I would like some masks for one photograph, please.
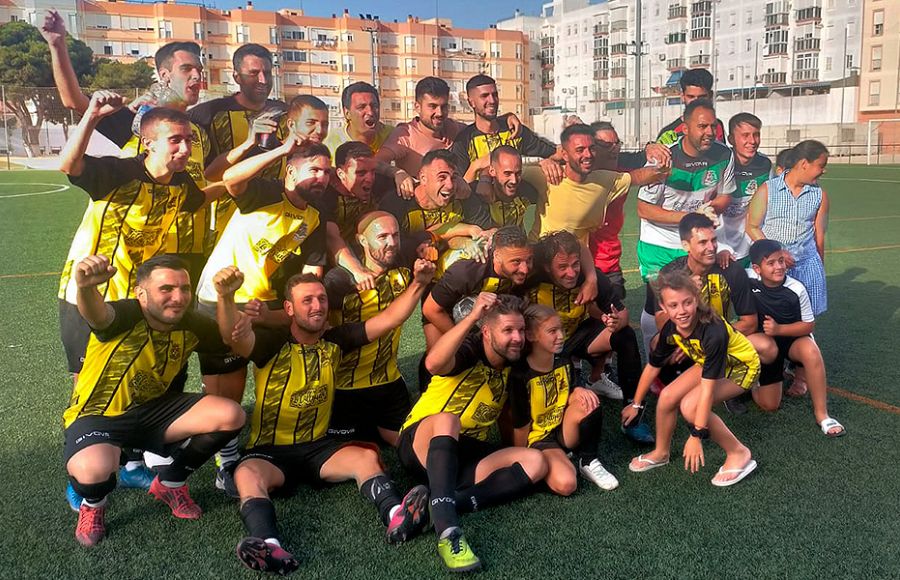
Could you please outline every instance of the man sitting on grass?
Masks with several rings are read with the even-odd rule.
[[[802,364],[805,371],[816,422],[827,437],[839,437],[846,433],[844,427],[836,420],[830,417],[827,409],[826,376],[825,367],[821,352],[811,334],[816,324],[806,289],[798,280],[786,275],[787,269],[782,245],[775,240],[763,239],[755,242],[749,250],[752,270],[748,270],[752,295],[757,306],[759,323],[758,331],[772,337],[778,348],[778,354],[773,363],[762,365],[759,388],[753,391],[753,399],[764,411],[775,411],[779,408],[782,397],[783,370],[785,359]]]

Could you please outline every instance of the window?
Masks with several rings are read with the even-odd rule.
[[[745,22],[748,24],[752,24],[753,20],[753,14],[752,10],[746,10],[745,15]]]
[[[160,20],[158,24],[159,34],[159,39],[168,39],[172,38],[172,22],[167,20]]]
[[[521,80],[522,78],[523,69],[522,65],[517,65],[516,68],[516,80]]]
[[[749,53],[752,49],[752,40],[751,38],[747,38],[746,41],[745,51]]]
[[[103,50],[103,54],[106,55],[112,55],[113,53],[112,46],[110,45],[104,45]]]
[[[871,66],[870,70],[875,71],[880,71],[882,68],[882,57],[883,51],[882,46],[871,46],[871,58],[870,60]]]
[[[868,106],[876,106],[880,105],[880,81],[871,81],[869,84],[869,91]]]
[[[490,58],[501,58],[501,43],[497,42],[491,42],[490,47]]]
[[[250,42],[250,35],[249,26],[245,25],[235,25],[235,32],[236,42],[241,43],[245,43]]]
[[[884,32],[884,10],[877,10],[873,12],[873,36],[882,36]]]
[[[299,41],[305,40],[306,36],[304,30],[300,29],[282,29],[282,39]]]
[[[522,58],[522,44],[518,42],[515,46],[515,57],[517,60]]]
[[[395,112],[399,112],[402,110],[400,101],[391,101],[391,111]]]
[[[290,50],[284,50],[282,53],[285,62],[300,62],[304,63],[308,61],[308,55],[306,51]]]
[[[417,60],[414,58],[405,58],[405,68],[406,74],[414,74],[417,70]]]
[[[194,22],[194,40],[204,40],[204,35],[203,24],[200,22]]]
[[[269,39],[269,43],[277,45],[279,42],[278,31],[277,27],[270,27],[269,30],[270,35]]]
[[[404,43],[407,52],[411,52],[415,51],[416,47],[416,36],[405,36]]]
[[[342,66],[343,72],[354,72],[355,68],[355,61],[353,55],[342,55]]]

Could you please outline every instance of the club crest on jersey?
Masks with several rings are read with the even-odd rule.
[[[293,235],[293,239],[298,243],[302,243],[308,236],[308,224],[303,221]]]
[[[755,193],[758,188],[758,183],[754,180],[750,180],[747,184],[745,188],[746,195],[751,196]]]
[[[717,177],[715,171],[711,170],[707,170],[704,175],[702,182],[703,186],[711,186],[717,184]]]

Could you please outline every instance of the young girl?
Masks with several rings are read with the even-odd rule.
[[[656,448],[651,452],[633,459],[628,468],[634,472],[643,472],[668,464],[672,438],[679,409],[687,421],[691,434],[684,447],[685,469],[696,472],[705,464],[702,441],[710,438],[726,452],[726,460],[712,480],[713,485],[723,487],[738,483],[757,467],[750,450],[739,441],[717,415],[712,412],[713,405],[733,398],[749,390],[759,375],[760,361],[753,343],[716,315],[702,299],[697,285],[689,275],[681,270],[660,274],[655,283],[661,307],[669,319],[660,331],[656,347],[650,354],[639,383],[633,404],[622,411],[623,424],[631,421],[643,409],[645,396],[668,358],[679,349],[696,364],[661,391],[656,410]]]
[[[746,231],[753,241],[765,238],[773,239],[781,243],[787,251],[788,275],[798,280],[805,286],[811,301],[814,315],[818,316],[827,310],[827,298],[824,262],[825,247],[824,243],[829,209],[828,197],[816,181],[825,173],[829,152],[819,141],[807,140],[796,145],[792,151],[792,166],[779,176],[771,179],[759,188],[751,201],[747,217]]]
[[[567,456],[567,450],[575,450],[581,474],[605,491],[618,487],[618,480],[604,468],[597,456],[597,448],[601,431],[601,410],[598,396],[593,392],[575,384],[576,377],[571,360],[558,357],[566,339],[558,313],[548,306],[534,304],[525,309],[526,337],[530,346],[530,354],[511,369],[508,381],[513,415],[515,445],[530,447],[541,450],[549,466],[546,483],[554,493],[565,496],[571,495],[577,489],[577,476],[574,466]]]

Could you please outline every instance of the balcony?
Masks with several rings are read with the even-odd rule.
[[[767,85],[781,85],[786,84],[786,72],[772,72],[763,74],[761,80],[762,84]]]
[[[819,6],[815,6],[802,9],[796,10],[796,23],[799,24],[821,22],[821,14],[822,8]]]
[[[664,41],[666,45],[686,43],[687,36],[686,32],[678,32],[676,33],[670,33],[665,37]]]
[[[593,70],[593,80],[605,80],[609,78],[609,71],[610,70],[606,69]]]
[[[555,40],[554,37],[550,36],[548,37],[541,37],[541,42],[540,44],[542,49],[547,48],[553,48]]]
[[[541,58],[541,65],[542,69],[552,69],[554,66],[554,62],[552,58],[546,59]]]
[[[610,27],[610,32],[614,32],[622,30],[627,30],[628,26],[627,20],[621,19],[623,20],[618,20],[611,22]]]
[[[710,67],[710,55],[699,55],[691,56],[689,60],[689,66],[693,68],[698,67]]]
[[[627,47],[628,47],[627,43],[619,43],[611,45],[610,52],[613,55],[623,55],[627,53]]]
[[[711,39],[711,28],[707,27],[697,28],[691,30],[690,36],[691,40],[707,40]]]
[[[686,68],[686,63],[685,59],[681,58],[674,59],[670,59],[666,61],[667,70],[672,71],[678,70]]]
[[[626,67],[612,67],[610,74],[610,78],[624,78],[626,75]]]
[[[608,48],[602,47],[600,48],[594,48],[593,52],[593,56],[594,60],[607,58],[609,56],[609,52]]]
[[[687,17],[687,7],[682,5],[676,5],[668,7],[668,20],[678,19]]]
[[[802,38],[800,39],[795,39],[794,46],[794,52],[804,52],[819,51],[821,39],[817,38]]]
[[[787,55],[788,50],[788,46],[787,42],[781,42],[768,45],[765,48],[764,57],[779,56],[783,56]]]
[[[596,24],[593,28],[593,33],[595,36],[606,35],[609,33],[609,24]]]
[[[803,69],[801,70],[795,70],[793,73],[793,82],[797,83],[802,82],[814,82],[818,81],[818,69]]]
[[[785,12],[781,13],[767,14],[765,18],[765,27],[770,28],[782,26],[787,26],[789,19],[789,14]]]
[[[555,85],[555,83],[553,79],[548,79],[550,80],[543,81],[542,84],[542,88],[547,89],[552,89]]]
[[[712,0],[701,0],[701,1],[692,3],[691,8],[691,15],[696,16],[711,15],[712,11]]]

